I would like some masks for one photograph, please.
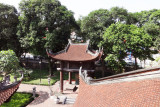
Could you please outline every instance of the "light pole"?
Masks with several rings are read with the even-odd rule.
[[[40,58],[39,64],[40,66],[40,70],[42,70],[42,66],[41,68],[42,65],[42,62]],[[41,83],[41,73],[40,75],[40,85]]]

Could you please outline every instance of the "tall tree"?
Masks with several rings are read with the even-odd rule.
[[[120,22],[127,23],[128,19],[128,11],[126,9],[118,7],[113,7],[110,9],[110,13],[112,17],[112,19],[116,24],[116,22]]]
[[[152,37],[145,32],[143,28],[138,28],[137,26],[133,25],[129,25],[119,23],[113,24],[108,28],[103,36],[103,40],[100,45],[104,47],[104,51],[106,55],[107,53],[107,59],[110,60],[116,59],[117,63],[121,69],[121,73],[123,69],[125,64],[123,59],[127,56],[127,52],[132,52],[133,55],[135,59],[135,64],[138,64],[136,62],[137,57],[138,58],[141,59],[145,59],[149,58],[152,59],[151,55],[153,52],[153,51],[149,49],[153,46],[152,43],[153,45]],[[113,57],[115,58],[112,58]]]
[[[32,53],[37,54],[42,56],[46,56],[46,52],[45,50],[46,48],[50,48],[53,52],[56,52],[62,50],[68,42],[68,37],[69,39],[71,29],[75,24],[75,20],[71,11],[67,10],[67,8],[61,4],[58,0],[22,0],[20,4],[20,12],[19,21],[20,19],[19,27],[19,31],[16,33],[18,34],[23,47],[28,51]]]
[[[112,18],[108,10],[104,9],[101,9],[93,11],[86,17],[83,17],[81,20],[81,26],[80,24],[81,31],[84,36],[85,39],[90,39],[91,41],[91,46],[96,49],[97,47],[97,46],[102,39],[102,36],[106,28],[112,24],[113,22]]]
[[[15,74],[16,70],[20,69],[19,61],[18,58],[13,50],[8,50],[6,51],[0,51],[0,74],[3,73],[5,75],[9,74],[14,72]]]
[[[15,51],[18,57],[19,55],[20,57],[21,51],[20,44],[18,38],[16,34],[17,30],[18,18],[18,14],[16,8],[12,6],[8,5],[7,5],[0,3],[0,50],[6,50],[11,49]]]
[[[73,17],[73,13],[66,8],[65,6],[61,5],[59,1],[55,0],[31,0],[33,1],[27,0],[23,0],[20,4],[20,14],[19,21],[20,19],[19,30],[18,35],[20,36],[21,42],[23,46],[28,48],[30,51],[35,50],[41,55],[45,55],[46,54],[44,50],[45,50],[44,46],[51,48],[55,52],[56,52],[62,49],[66,44],[70,34],[71,25],[75,23],[75,21]]]
[[[156,10],[158,11],[153,11],[149,18],[150,21],[160,26],[160,10]]]
[[[136,25],[140,27],[142,27],[146,22],[150,21],[150,17],[153,12],[157,11],[157,9],[155,9],[148,11],[144,11],[133,13],[137,21]]]

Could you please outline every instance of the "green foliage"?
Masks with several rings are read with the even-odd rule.
[[[120,73],[123,71],[123,68],[125,64],[124,60],[122,63],[119,63],[117,56],[114,55],[116,54],[108,54],[106,58],[105,57],[105,62],[107,62],[107,67],[111,69],[109,70],[113,70],[111,71],[115,73],[115,74]]]
[[[90,43],[92,47],[96,49],[97,47],[97,46],[102,39],[102,36],[106,28],[106,27],[110,26],[111,22],[112,24],[113,22],[111,15],[108,10],[104,9],[100,9],[98,10],[92,11],[88,16],[83,18],[80,21],[79,19],[80,23],[80,26],[83,38],[86,39],[90,39],[91,41],[91,43]]]
[[[151,56],[152,52],[153,53],[155,52],[149,49],[153,46],[153,44],[152,37],[145,32],[143,28],[138,28],[137,26],[133,25],[128,25],[120,23],[115,23],[117,24],[113,24],[107,28],[105,33],[103,36],[103,41],[101,41],[101,44],[99,45],[104,47],[104,53],[107,55],[113,54],[117,57],[117,61],[122,68],[124,68],[124,63],[123,59],[127,56],[127,52],[132,52],[133,56],[136,58],[142,59],[146,59],[148,58],[153,59]],[[105,60],[110,60],[113,56],[107,56],[110,58]],[[113,67],[112,65],[111,67]],[[115,60],[115,57],[114,58]]]
[[[156,24],[160,26],[160,10],[159,10],[152,12],[152,13],[149,18],[149,20]]]
[[[150,21],[150,16],[151,16],[153,12],[158,11],[155,9],[148,11],[143,11],[134,13],[135,16],[137,20],[137,24],[140,28],[141,27],[147,22]]]
[[[30,102],[34,100],[32,97],[32,94],[28,93],[23,93],[17,92],[12,95],[14,96],[12,96],[10,101],[8,102],[3,103],[1,106],[2,107],[23,107],[30,103]]]
[[[21,52],[20,44],[18,38],[16,34],[17,30],[18,18],[18,13],[15,7],[8,5],[7,5],[0,3],[0,42],[1,40],[0,45],[0,50],[6,50],[11,49],[15,51],[17,56],[19,56]]]
[[[160,33],[159,28],[160,30],[160,26],[159,26],[156,24],[150,21],[151,22],[146,22],[143,26],[144,29],[147,33],[153,37],[153,40],[155,40]]]
[[[157,50],[160,50],[160,34],[156,39],[154,43],[155,46]]]
[[[159,57],[154,60],[157,62],[159,62],[160,61],[160,57]]]
[[[61,5],[59,1],[57,0],[22,0],[20,4],[20,13],[19,20],[20,22],[18,28],[19,29],[17,33],[19,35],[20,41],[24,49],[35,54],[45,56],[46,54],[45,48],[47,47],[53,50],[53,52],[56,52],[64,48],[64,46],[68,43],[68,39],[70,34],[70,31],[72,27],[72,24],[74,27],[75,21],[73,15],[74,14],[65,7],[66,6]]]
[[[102,39],[102,37],[106,28],[107,28],[112,24],[118,22],[129,23],[129,21],[130,19],[134,20],[131,16],[131,14],[129,18],[129,15],[126,9],[117,7],[114,7],[109,10],[105,9],[101,9],[93,11],[92,12],[87,15],[89,16],[84,17],[78,21],[78,22],[80,26],[82,35],[84,39],[90,39],[91,41],[91,43],[90,43],[93,48],[97,49],[98,45]],[[131,21],[130,22],[131,24]]]
[[[6,51],[0,51],[0,71],[5,73],[6,74],[13,72],[14,72],[18,69],[20,68],[19,63],[19,61],[13,50],[10,50]]]
[[[128,13],[126,9],[118,7],[114,7],[110,9],[110,13],[112,16],[112,20],[115,22],[120,22],[127,23],[128,17]]]

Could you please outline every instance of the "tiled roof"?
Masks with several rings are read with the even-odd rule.
[[[18,83],[14,83],[10,85],[5,87],[4,89],[0,89],[0,105],[1,105],[9,98],[14,94],[12,93],[15,93],[17,89],[18,89],[21,82],[21,81],[16,82]]]
[[[88,44],[86,43],[79,43],[77,44],[69,43],[65,50],[55,54],[52,54],[48,52],[47,54],[53,58],[54,59],[58,60],[73,61],[86,61],[95,60],[100,58],[102,54],[102,52],[98,52],[98,51],[95,53],[94,53],[89,50],[88,49]]]
[[[117,80],[121,82],[115,82],[116,77],[112,80],[106,80],[111,82],[100,84],[87,84],[82,77],[81,75],[80,78],[80,83],[78,96],[74,105],[74,107],[160,107],[160,78],[156,78],[159,77],[156,75],[160,75],[159,71],[154,71],[155,74],[151,75],[145,75],[146,77],[150,77],[150,79],[140,79],[141,77],[139,76],[145,76],[141,74],[139,74],[132,77],[127,81],[123,81]],[[119,79],[121,79],[121,80],[125,79],[125,77]],[[137,78],[134,80],[130,80],[134,78]],[[111,81],[114,81],[112,84]],[[139,77],[139,78],[137,77],[138,75]]]

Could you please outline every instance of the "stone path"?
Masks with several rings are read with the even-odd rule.
[[[21,84],[18,90],[16,91],[21,92],[27,92],[32,93],[33,87],[36,87],[36,91],[38,95],[39,93],[39,97],[35,98],[36,99],[27,106],[28,107],[71,107],[74,105],[72,104],[55,104],[54,100],[56,97],[57,95],[60,99],[61,102],[65,97],[73,99],[73,100],[76,99],[76,98],[78,94],[78,90],[75,92],[71,92],[73,91],[66,90],[66,88],[71,89],[73,89],[74,85],[75,87],[74,83],[72,84],[68,84],[68,81],[64,81],[64,90],[63,94],[60,94],[59,91],[59,81],[54,84],[56,85],[50,86],[45,86],[35,85]],[[52,90],[52,94],[50,96],[50,94]]]

